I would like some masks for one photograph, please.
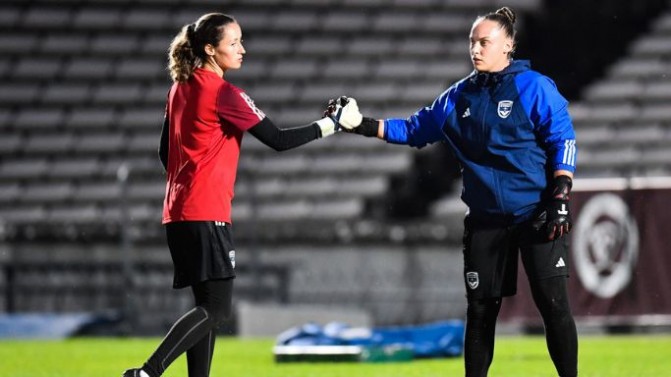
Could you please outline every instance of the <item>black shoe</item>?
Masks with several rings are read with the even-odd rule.
[[[141,377],[141,373],[140,375],[141,369],[139,368],[132,368],[134,369],[129,369],[124,372],[122,376],[123,377]]]

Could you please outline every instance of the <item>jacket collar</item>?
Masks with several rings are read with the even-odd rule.
[[[506,75],[519,73],[530,69],[530,61],[526,60],[513,60],[506,68],[498,72],[481,72],[473,71],[471,75],[470,81],[474,84],[480,87],[487,87],[494,86],[500,82]]]

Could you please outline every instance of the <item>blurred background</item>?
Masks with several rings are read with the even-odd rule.
[[[468,34],[474,18],[505,5],[518,12],[519,46],[515,57],[532,60],[532,67],[551,77],[570,102],[579,148],[575,203],[578,216],[574,233],[571,290],[580,327],[622,331],[671,325],[671,279],[667,271],[671,198],[671,4],[663,0],[616,1],[542,0],[180,0],[4,0],[0,5],[0,313],[10,324],[0,334],[16,332],[18,320],[33,316],[75,333],[161,335],[179,315],[192,306],[189,290],[172,291],[172,266],[160,222],[165,183],[156,152],[167,92],[171,84],[165,67],[168,44],[182,26],[211,11],[233,14],[242,26],[247,54],[241,70],[229,72],[225,78],[246,91],[270,118],[283,127],[305,124],[320,117],[328,100],[343,94],[356,97],[366,117],[406,117],[429,103],[451,84],[469,73]],[[289,318],[274,325],[289,326],[291,319],[346,320],[369,325],[413,324],[465,316],[461,245],[464,205],[460,202],[460,172],[450,152],[441,144],[418,150],[342,134],[279,154],[248,135],[244,139],[233,211],[238,276],[235,283],[235,314],[221,333],[271,335],[277,328],[260,329],[281,312]],[[504,304],[501,323],[523,332],[539,328],[522,278],[519,296]],[[56,325],[53,318],[74,320],[75,326]]]

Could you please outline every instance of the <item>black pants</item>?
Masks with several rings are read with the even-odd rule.
[[[544,235],[536,231],[528,224],[518,224],[505,227],[481,227],[466,218],[464,240],[464,276],[468,302],[465,342],[465,373],[467,377],[486,377],[493,358],[496,321],[502,302],[502,297],[514,295],[516,291],[518,258],[520,254],[529,280],[533,299],[543,319],[548,350],[560,377],[572,377],[577,375],[577,334],[574,320],[571,313],[567,294],[568,258],[566,236],[554,241],[547,241]]]
[[[161,343],[144,365],[142,369],[153,377],[160,377],[167,367],[180,355],[186,352],[189,377],[208,377],[210,370],[215,341],[216,329],[224,320],[230,317],[232,303],[233,278],[223,280],[209,280],[192,286],[196,306],[177,320]]]

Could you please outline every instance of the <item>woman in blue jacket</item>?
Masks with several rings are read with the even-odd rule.
[[[465,342],[465,376],[486,376],[493,357],[496,321],[503,297],[516,294],[518,255],[520,255],[529,280],[534,301],[543,318],[549,352],[560,377],[577,376],[577,333],[567,296],[568,258],[567,236],[571,225],[568,203],[576,161],[575,135],[567,107],[568,103],[560,94],[552,80],[530,69],[529,61],[512,60],[515,44],[515,14],[508,7],[475,19],[470,35],[470,54],[475,70],[468,76],[452,85],[429,106],[404,119],[377,120],[365,117],[341,119],[340,124],[348,132],[377,137],[396,144],[405,144],[420,148],[428,144],[441,141],[449,146],[461,164],[463,180],[462,198],[469,208],[465,221],[464,248],[464,276],[468,303]],[[356,100],[344,98],[336,103],[341,106],[356,106]]]

